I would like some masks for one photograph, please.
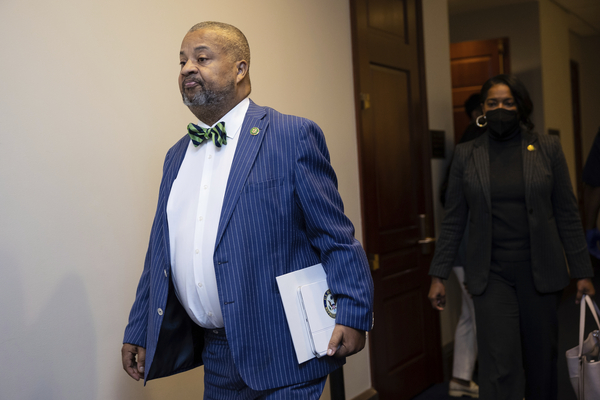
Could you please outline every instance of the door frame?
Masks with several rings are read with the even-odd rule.
[[[433,192],[431,170],[431,138],[428,125],[427,91],[426,87],[424,42],[422,0],[415,0],[416,16],[417,47],[419,90],[419,102],[414,106],[416,112],[412,121],[414,130],[422,135],[420,171],[424,202],[423,206],[427,215],[426,226],[428,234],[435,237]],[[361,207],[361,221],[363,236],[363,246],[367,254],[375,254],[379,253],[367,239],[367,233],[369,228],[366,218],[366,197],[370,195],[365,190],[366,184],[363,177],[364,166],[363,161],[364,153],[362,139],[363,123],[362,119],[363,103],[368,100],[362,98],[361,93],[360,67],[361,63],[358,49],[360,41],[366,39],[359,36],[354,22],[357,18],[357,11],[353,0],[350,0],[354,92],[355,116],[357,131],[357,143],[359,174],[359,183]],[[443,382],[441,334],[440,321],[437,312],[431,321],[434,327],[433,337],[435,337],[433,346],[438,346],[436,357],[430,363],[440,368],[432,368],[431,372],[436,382]],[[369,337],[369,342],[371,370],[371,395],[363,399],[375,399],[378,395],[374,384],[376,380],[374,374],[372,337]],[[377,326],[377,319],[375,314],[375,330]],[[370,264],[374,261],[370,259]]]

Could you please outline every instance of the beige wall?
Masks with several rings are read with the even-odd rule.
[[[600,94],[600,76],[598,72],[600,69],[600,35],[585,37],[580,37],[571,32],[569,40],[571,59],[575,61],[579,64],[581,120],[582,158],[581,162],[584,166],[591,149],[592,144],[600,127]],[[600,214],[597,222],[600,224]]]
[[[283,2],[273,0],[201,2],[185,0],[163,1],[72,0],[32,1],[4,0],[0,3],[0,218],[0,303],[0,399],[197,399],[202,391],[202,369],[149,383],[146,388],[127,377],[120,367],[120,344],[141,269],[156,201],[164,154],[185,131],[185,126],[194,118],[181,103],[177,85],[179,43],[188,28],[200,20],[221,20],[234,24],[247,34],[252,50],[253,99],[260,104],[313,119],[324,129],[346,208],[361,239],[356,135],[353,96],[349,10],[347,0]],[[347,396],[351,398],[369,387],[368,348],[345,366]]]
[[[570,47],[571,59],[575,60],[579,65],[580,83],[580,89],[582,144],[583,163],[584,163],[591,148],[594,138],[600,127],[600,76],[598,72],[600,69],[600,35],[585,37],[580,37],[573,33],[570,33]]]
[[[568,15],[565,11],[549,0],[539,0],[542,74],[544,110],[544,117],[546,129],[556,129],[560,131],[560,137],[562,146],[568,165],[572,183],[576,181],[575,157],[574,146],[570,73],[570,61]]]
[[[587,158],[596,134],[600,127],[600,35],[581,38],[581,42],[583,50],[583,54],[580,65],[580,86],[583,147],[583,153],[584,159]]]

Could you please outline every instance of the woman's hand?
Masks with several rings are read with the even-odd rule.
[[[582,278],[584,279],[579,279],[577,283],[577,287],[576,304],[580,304],[581,298],[582,300],[582,295],[585,294],[590,296],[594,296],[595,294],[595,289],[593,284],[590,278]]]
[[[433,308],[441,311],[444,309],[446,301],[445,286],[441,278],[436,277],[432,277],[430,289],[428,296]]]

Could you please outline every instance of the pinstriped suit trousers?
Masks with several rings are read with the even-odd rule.
[[[480,398],[487,400],[522,400],[524,395],[527,400],[557,400],[557,361],[558,327],[557,309],[563,291],[544,294],[537,291],[534,284],[530,260],[510,262],[506,261],[492,261],[487,287],[481,295],[473,296],[476,316],[478,351]]]
[[[204,338],[205,344],[202,355],[204,366],[204,400],[318,400],[322,394],[327,376],[313,381],[262,391],[253,390],[246,385],[235,366],[232,354],[226,337],[225,330],[221,329],[205,329]]]

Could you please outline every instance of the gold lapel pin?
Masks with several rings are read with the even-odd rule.
[[[530,151],[535,151],[535,147],[534,146],[530,144],[530,145],[527,146],[527,150]]]
[[[253,127],[250,131],[250,134],[254,136],[258,135],[258,134],[260,131],[261,130],[257,127]]]

